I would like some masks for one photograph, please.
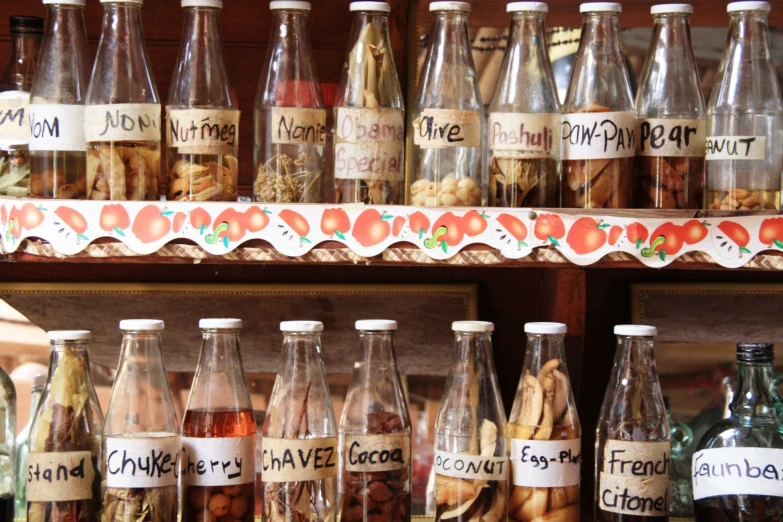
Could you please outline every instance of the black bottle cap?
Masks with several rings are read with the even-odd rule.
[[[26,32],[43,34],[44,24],[44,18],[32,16],[10,16],[10,27],[11,31],[17,31],[21,30]]]
[[[774,358],[774,344],[770,343],[739,343],[736,348],[737,358],[737,362],[761,363],[772,362]]]

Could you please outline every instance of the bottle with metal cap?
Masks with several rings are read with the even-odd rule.
[[[476,521],[495,522],[506,519],[508,494],[508,447],[505,415],[493,360],[491,333],[494,329],[493,323],[480,321],[458,321],[451,324],[455,335],[455,348],[450,371],[446,381],[435,426],[435,453],[434,457],[436,521]]]
[[[33,379],[31,391],[30,413],[29,420],[16,437],[16,471],[15,518],[20,519],[26,519],[27,515],[26,492],[27,474],[28,469],[27,464],[27,457],[29,449],[29,435],[31,426],[46,383],[46,375],[42,374],[36,374]]]
[[[100,520],[99,513],[101,486],[101,433],[103,417],[91,376],[88,349],[91,335],[89,331],[48,331],[51,347],[48,378],[30,429],[26,492],[27,500],[27,519],[31,522],[45,522],[70,519],[78,521],[93,522]]]
[[[692,460],[693,493],[695,518],[699,522],[758,520],[774,520],[783,514],[783,492],[780,487],[781,471],[783,464],[783,401],[777,391],[781,380],[773,371],[774,345],[766,343],[741,343],[735,348],[738,368],[736,393],[729,407],[730,416],[718,422],[705,433],[698,444]]]
[[[178,512],[177,484],[179,475],[179,461],[180,447],[179,426],[162,354],[161,333],[165,327],[163,321],[146,319],[120,320],[119,327],[123,335],[120,358],[103,426],[103,468],[105,472],[101,514],[102,520],[133,520],[139,522],[155,522],[156,518],[163,520],[175,520]]]
[[[654,358],[654,338],[657,334],[656,327],[640,325],[619,325],[614,328],[617,341],[614,363],[603,401],[596,431],[595,462],[595,521],[600,522],[667,522],[669,518],[669,490],[671,459],[670,427]]]
[[[0,366],[0,520],[13,520],[14,514],[14,503],[16,483],[15,452],[16,418],[16,393],[14,385],[7,373]]]
[[[706,155],[707,188],[706,203],[708,209],[751,210],[781,207],[781,171],[783,163],[783,102],[775,66],[773,62],[767,20],[772,4],[762,1],[740,1],[730,3],[727,7],[730,17],[728,37],[708,105]]]
[[[511,490],[509,504],[509,520],[527,522],[536,517],[544,517],[549,520],[564,520],[578,522],[580,514],[581,429],[566,363],[564,343],[567,325],[560,323],[534,322],[525,324],[527,344],[523,368],[509,420],[508,434],[511,439]]]
[[[406,397],[398,371],[393,339],[398,323],[392,320],[358,320],[355,325],[359,335],[359,352],[352,374],[343,409],[339,431],[342,458],[341,470],[339,519],[345,522],[365,522],[375,520],[390,522],[410,521],[411,426]]]
[[[29,138],[31,195],[37,198],[84,199],[86,192],[86,145],[84,133],[84,106],[89,78],[91,58],[83,15],[86,0],[43,0],[47,13],[46,26],[37,65],[36,74],[30,93],[30,133]]]
[[[242,323],[241,319],[200,319],[199,326],[202,331],[202,346],[196,373],[192,384],[182,427],[181,481],[182,487],[182,522],[210,522],[230,517],[241,522],[253,522],[254,516],[256,436],[256,424],[246,377],[242,367],[239,339]]]
[[[338,432],[322,359],[321,345],[322,323],[317,321],[287,321],[279,324],[284,336],[279,369],[269,401],[262,434],[262,478],[264,487],[263,512],[265,520],[292,522],[326,522],[335,520],[338,470]]]

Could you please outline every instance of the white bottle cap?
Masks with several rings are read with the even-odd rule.
[[[732,13],[730,12],[759,10],[768,12],[771,11],[771,3],[764,1],[740,1],[738,2],[732,2],[727,5],[727,12]]]
[[[362,331],[396,331],[398,326],[396,321],[392,320],[358,320],[355,324],[355,329]]]
[[[456,321],[452,323],[452,330],[456,332],[467,332],[488,333],[494,331],[494,325],[492,322],[480,321]]]
[[[652,6],[650,11],[652,15],[662,14],[677,13],[693,14],[693,6],[689,4],[660,4]]]
[[[242,319],[226,318],[204,318],[199,321],[199,328],[204,329],[242,329]]]
[[[591,12],[613,12],[622,13],[622,5],[618,3],[608,2],[591,2],[589,3],[584,3],[580,5],[580,13]]]
[[[324,328],[322,322],[318,321],[284,321],[280,323],[280,330],[283,332],[323,332]]]
[[[32,387],[37,388],[45,386],[45,385],[47,381],[47,376],[46,374],[38,373],[33,378],[32,383]]]
[[[208,7],[222,9],[223,7],[223,0],[181,0],[181,7]]]
[[[293,0],[275,0],[270,2],[270,10],[280,10],[284,9],[293,10],[302,10],[309,11],[311,10],[311,6],[310,2],[305,1]]]
[[[58,331],[48,331],[47,335],[50,341],[66,341],[89,340],[91,339],[91,332],[88,330],[62,330]]]
[[[132,3],[142,5],[144,0],[100,0],[101,3]]]
[[[550,322],[529,322],[524,325],[524,329],[525,333],[545,335],[565,335],[567,332],[567,327],[564,323]]]
[[[547,4],[543,2],[512,2],[507,4],[506,11],[509,12],[522,12],[526,11],[539,12],[547,13],[549,9]]]
[[[391,12],[391,7],[388,3],[384,2],[368,1],[357,1],[355,2],[351,2],[350,7],[350,12],[358,11],[381,12]]]
[[[86,0],[43,0],[44,5],[54,4],[67,5],[86,6]]]
[[[614,328],[614,334],[616,335],[636,337],[651,337],[657,335],[657,328],[653,326],[641,325],[616,325]]]
[[[469,13],[471,10],[471,5],[466,2],[442,1],[436,1],[430,3],[429,7],[429,11],[459,11]]]
[[[164,330],[164,321],[152,319],[129,319],[127,320],[121,320],[119,324],[120,330],[137,331],[160,331]]]

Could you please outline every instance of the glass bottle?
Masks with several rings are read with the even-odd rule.
[[[36,374],[33,379],[31,391],[30,414],[27,424],[22,429],[16,437],[16,483],[15,506],[15,518],[26,520],[27,516],[26,486],[27,480],[27,457],[29,449],[29,435],[31,426],[46,383],[46,375],[42,374]]]
[[[199,323],[203,338],[199,362],[191,388],[182,429],[182,522],[213,522],[224,517],[231,517],[240,522],[253,522],[254,514],[256,424],[246,378],[242,366],[238,336],[243,322],[238,319],[202,319]],[[212,461],[218,461],[220,465],[211,467]]]
[[[27,197],[30,191],[30,171],[28,146],[30,130],[28,119],[30,91],[34,77],[37,59],[43,34],[43,18],[29,16],[10,16],[11,45],[10,60],[0,79],[0,196]]]
[[[397,368],[392,335],[397,328],[396,320],[361,320],[356,322],[360,343],[358,358],[354,366],[340,421],[340,442],[342,449],[339,520],[343,522],[365,522],[376,520],[387,522],[410,521],[411,425],[405,394]]]
[[[580,514],[581,427],[566,365],[564,342],[567,325],[560,323],[535,322],[525,324],[527,346],[523,368],[509,420],[508,435],[511,439],[511,456],[512,486],[509,503],[509,521],[529,522],[535,516],[578,522]]]
[[[619,26],[619,14],[622,9],[620,3],[599,2],[581,4],[580,11],[584,14],[579,46],[563,109],[562,132],[563,175],[562,194],[563,208],[630,208],[635,147],[634,141],[636,116],[627,68],[621,49]]]
[[[254,160],[256,175],[253,187],[253,201],[275,203],[320,203],[322,199],[323,158],[326,136],[326,112],[309,37],[306,26],[311,6],[310,2],[287,0],[270,2],[273,19],[267,61],[259,83],[254,112],[255,135]]]
[[[694,8],[687,4],[664,4],[651,7],[654,23],[654,27],[647,59],[642,74],[641,85],[636,98],[637,122],[636,144],[637,166],[634,178],[634,208],[685,209],[702,209],[704,193],[704,163],[706,128],[706,108],[691,41],[689,20]]]
[[[223,44],[220,17],[223,0],[182,0],[181,4],[185,11],[185,21],[178,61],[172,79],[167,108],[167,160],[168,182],[167,200],[218,201],[236,201],[238,194],[238,158],[240,112],[236,95],[228,73]]]
[[[771,6],[768,2],[742,2],[728,3],[727,10],[730,14],[729,33],[710,98],[707,114],[706,169],[707,175],[707,192],[705,204],[711,209],[732,210],[750,210],[781,207],[781,170],[783,163],[783,101],[771,52],[767,19]]]
[[[491,333],[494,329],[493,323],[477,321],[458,321],[451,324],[455,335],[455,349],[449,374],[447,378],[435,426],[435,453],[434,457],[435,477],[436,521],[481,522],[495,522],[506,519],[508,495],[508,444],[506,436],[506,418],[493,361]]]
[[[548,55],[544,21],[549,7],[543,2],[514,2],[506,5],[511,17],[509,37],[493,99],[489,106],[488,146],[489,150],[489,205],[495,207],[560,207],[561,175],[560,138],[561,108],[551,63]]]
[[[416,206],[485,206],[487,201],[484,181],[484,109],[471,52],[467,21],[472,6],[466,2],[437,1],[430,3],[429,10],[434,13],[434,20],[430,34],[430,43],[423,67],[413,108],[411,131],[413,135],[411,180],[409,203]]]
[[[86,100],[85,115],[85,133],[88,146],[86,198],[96,200],[158,200],[161,152],[161,106],[143,35],[141,17],[142,0],[101,0],[104,6],[103,26]]]
[[[350,8],[353,18],[348,51],[339,82],[334,112],[335,130],[334,174],[336,203],[403,204],[404,194],[404,105],[401,88],[394,61],[389,34],[389,14],[392,8],[387,2],[351,2]]]
[[[101,432],[103,416],[91,377],[88,351],[90,331],[48,331],[51,347],[48,379],[30,430],[26,492],[27,502],[27,518],[29,522],[57,522],[71,520],[82,522],[99,522],[99,514],[101,479]],[[67,479],[59,472],[67,470]]]
[[[783,462],[783,401],[777,392],[781,379],[773,371],[774,345],[766,343],[740,343],[736,349],[738,368],[737,391],[730,405],[730,417],[719,421],[706,432],[698,444],[692,462],[694,509],[696,522],[745,521],[770,521],[779,520],[783,511],[783,491],[780,487],[780,469]]]
[[[280,328],[284,335],[280,366],[269,401],[262,434],[262,478],[264,486],[264,519],[271,521],[300,522],[325,522],[335,520],[338,466],[338,433],[321,354],[321,335],[323,323],[315,321],[288,321],[281,323]]]
[[[103,427],[103,447],[105,478],[101,516],[104,522],[132,520],[136,522],[156,522],[160,520],[176,520],[178,509],[177,481],[179,476],[179,427],[161,351],[161,334],[165,324],[159,320],[122,320],[119,325],[123,338],[119,363]]]
[[[595,522],[667,522],[669,518],[669,489],[671,457],[670,427],[654,358],[654,338],[657,334],[656,327],[639,325],[617,325],[614,330],[617,340],[615,359],[603,402],[596,432],[595,481]]]
[[[13,520],[14,514],[15,482],[15,447],[16,421],[16,393],[14,385],[7,373],[0,366],[0,520]]]
[[[83,15],[86,0],[43,0],[47,13],[47,21],[37,65],[36,74],[30,93],[30,135],[29,139],[31,183],[31,195],[37,198],[82,199],[86,196],[86,144],[84,132],[84,106],[89,77],[91,58]]]
[[[669,512],[671,518],[693,518],[693,506],[692,483],[690,468],[693,452],[690,448],[693,442],[693,431],[687,424],[677,421],[673,417],[669,398],[664,396],[664,401],[670,428],[672,451],[670,474],[670,491]]]

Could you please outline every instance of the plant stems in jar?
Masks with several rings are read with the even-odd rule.
[[[320,201],[322,170],[311,170],[313,166],[312,156],[306,152],[302,152],[293,157],[280,150],[288,147],[278,145],[274,147],[277,152],[263,164],[259,164],[257,176],[253,186],[256,201],[284,203],[310,203]]]
[[[30,193],[30,174],[29,155],[26,148],[10,148],[6,150],[0,150],[0,195],[15,197],[27,197]]]

